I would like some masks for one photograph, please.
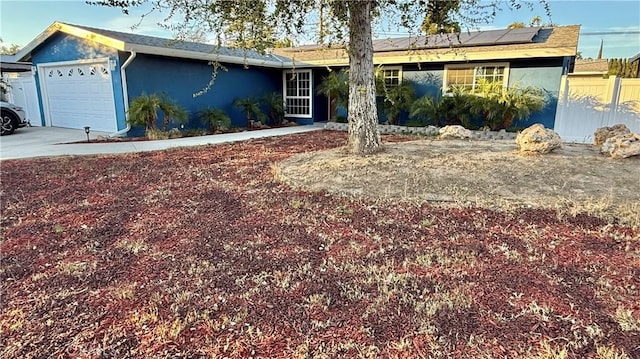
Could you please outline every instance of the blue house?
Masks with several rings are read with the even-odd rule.
[[[259,97],[272,92],[282,93],[287,110],[287,119],[302,124],[328,120],[332,112],[327,97],[316,94],[315,87],[328,72],[328,68],[347,67],[348,56],[344,48],[310,46],[276,49],[277,53],[266,54],[205,44],[159,38],[55,22],[19,52],[17,59],[32,62],[43,125],[76,128],[90,126],[93,130],[124,134],[130,131],[126,119],[129,102],[140,94],[163,93],[175,100],[190,113],[190,125],[198,126],[196,112],[208,107],[221,108],[229,114],[234,125],[243,126],[245,115],[231,104],[236,98]],[[541,122],[552,128],[561,76],[571,70],[576,54],[579,26],[516,29],[398,39],[374,40],[374,63],[379,65],[387,83],[398,83],[408,78],[416,84],[417,94],[438,94],[452,84],[471,86],[480,78],[490,78],[510,86],[516,84],[537,86],[546,90],[552,100],[541,114],[532,117],[530,122]]]
[[[448,92],[452,85],[473,88],[479,79],[502,83],[503,87],[522,87],[533,86],[543,89],[549,99],[541,112],[535,113],[525,122],[519,123],[520,127],[540,122],[549,128],[553,128],[562,75],[569,73],[573,70],[577,49],[580,26],[532,27],[424,36],[373,40],[374,55],[373,60],[386,84],[397,84],[404,80],[412,80],[418,97],[428,94],[436,98]],[[344,47],[331,47],[313,45],[282,49],[276,49],[277,53],[298,63],[314,66],[313,77],[317,84],[328,72],[327,68],[338,69],[348,66],[348,54]],[[328,110],[329,103],[325,97],[315,97],[315,120],[335,116],[335,109]]]

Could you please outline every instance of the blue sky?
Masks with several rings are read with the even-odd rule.
[[[640,0],[621,0],[617,1],[599,0],[551,0],[551,20],[546,16],[544,10],[535,2],[536,7],[533,11],[526,7],[519,10],[506,9],[500,12],[494,23],[482,27],[481,29],[504,28],[509,24],[516,21],[527,23],[536,15],[542,16],[544,22],[552,22],[559,25],[582,25],[578,50],[586,57],[596,57],[601,39],[604,43],[603,56],[611,58],[628,58],[640,53]],[[153,36],[172,37],[171,33],[156,24],[164,18],[163,14],[151,14],[133,31],[132,27],[140,21],[140,15],[145,12],[141,9],[132,11],[130,15],[125,15],[118,9],[86,5],[83,0],[0,0],[0,35],[4,45],[15,43],[24,46],[54,21],[61,21],[76,24],[128,32],[134,32]]]

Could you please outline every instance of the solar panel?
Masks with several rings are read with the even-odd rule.
[[[525,43],[532,42],[533,38],[537,35],[540,28],[536,27],[529,27],[525,28],[506,29],[472,32],[462,32],[459,34],[443,34],[415,37],[395,38],[380,40],[374,40],[374,51],[379,52],[405,50],[413,48],[421,49],[438,48],[444,48],[454,46],[479,46],[511,44]]]
[[[538,34],[539,28],[537,27],[531,27],[527,28],[522,28],[512,29],[508,32],[502,37],[496,41],[496,44],[505,44],[522,43],[531,42],[533,38]]]
[[[473,33],[476,35],[472,37],[467,41],[462,44],[468,46],[491,45],[495,44],[497,40],[504,36],[509,30],[504,29],[502,30],[495,30],[479,32]]]

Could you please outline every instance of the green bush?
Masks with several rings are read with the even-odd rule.
[[[341,107],[345,109],[348,109],[349,87],[348,83],[349,79],[348,71],[345,68],[338,71],[331,71],[328,75],[323,77],[321,82],[316,89],[316,93],[324,95],[328,97],[332,103],[331,104],[331,108]]]
[[[442,97],[438,106],[439,110],[440,116],[444,118],[445,125],[461,125],[467,128],[470,127],[474,112],[473,109],[477,97],[466,92],[463,88],[457,87],[453,87],[451,93],[446,94]]]
[[[410,108],[409,118],[420,121],[433,121],[437,127],[442,125],[440,119],[444,119],[444,125],[460,124],[467,128],[472,128],[472,119],[482,119],[482,125],[494,130],[506,129],[512,127],[516,119],[527,119],[533,112],[542,110],[546,102],[546,97],[542,89],[534,87],[521,88],[517,86],[509,88],[503,88],[501,83],[491,82],[480,80],[473,91],[459,87],[452,87],[450,92],[444,95],[438,100],[428,96],[424,96],[415,101]]]
[[[128,121],[131,125],[144,126],[147,131],[152,130],[157,130],[158,112],[162,113],[162,125],[160,129],[167,132],[170,122],[185,123],[188,118],[187,112],[173,100],[164,95],[153,94],[149,95],[143,93],[141,96],[135,98],[131,103],[129,107],[129,114]]]
[[[231,123],[231,119],[224,110],[216,108],[207,108],[198,112],[199,117],[200,121],[208,127],[209,131],[213,133],[221,130],[229,128]]]
[[[473,110],[481,113],[483,118],[483,124],[493,130],[505,129],[511,127],[515,120],[529,118],[532,112],[539,111],[543,109],[546,103],[546,98],[545,93],[541,89],[534,87],[527,87],[521,88],[516,85],[509,88],[504,88],[501,83],[491,82],[484,80],[479,80],[475,91],[470,93],[476,96],[472,106]]]
[[[408,111],[410,108],[415,98],[415,91],[412,82],[406,80],[395,86],[382,86],[383,91],[382,108],[388,120],[391,124],[398,124],[399,116],[402,111]]]
[[[283,122],[285,114],[285,105],[284,100],[281,94],[277,92],[273,92],[263,95],[262,101],[268,110],[269,125],[279,125]]]
[[[246,127],[249,128],[251,121],[259,121],[263,122],[266,121],[267,117],[262,111],[259,100],[253,97],[248,97],[244,98],[238,98],[234,100],[233,105],[238,108],[242,110],[245,114],[246,118]]]
[[[435,124],[436,126],[440,126],[440,102],[436,99],[430,96],[426,95],[418,99],[413,102],[409,110],[409,118],[424,126],[428,124]]]

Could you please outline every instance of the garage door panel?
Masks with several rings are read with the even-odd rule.
[[[48,105],[50,122],[52,126],[75,128],[81,128],[88,126],[97,131],[116,131],[117,127],[115,115],[115,106],[111,75],[106,62],[87,64],[82,63],[59,66],[45,66],[46,95]]]

